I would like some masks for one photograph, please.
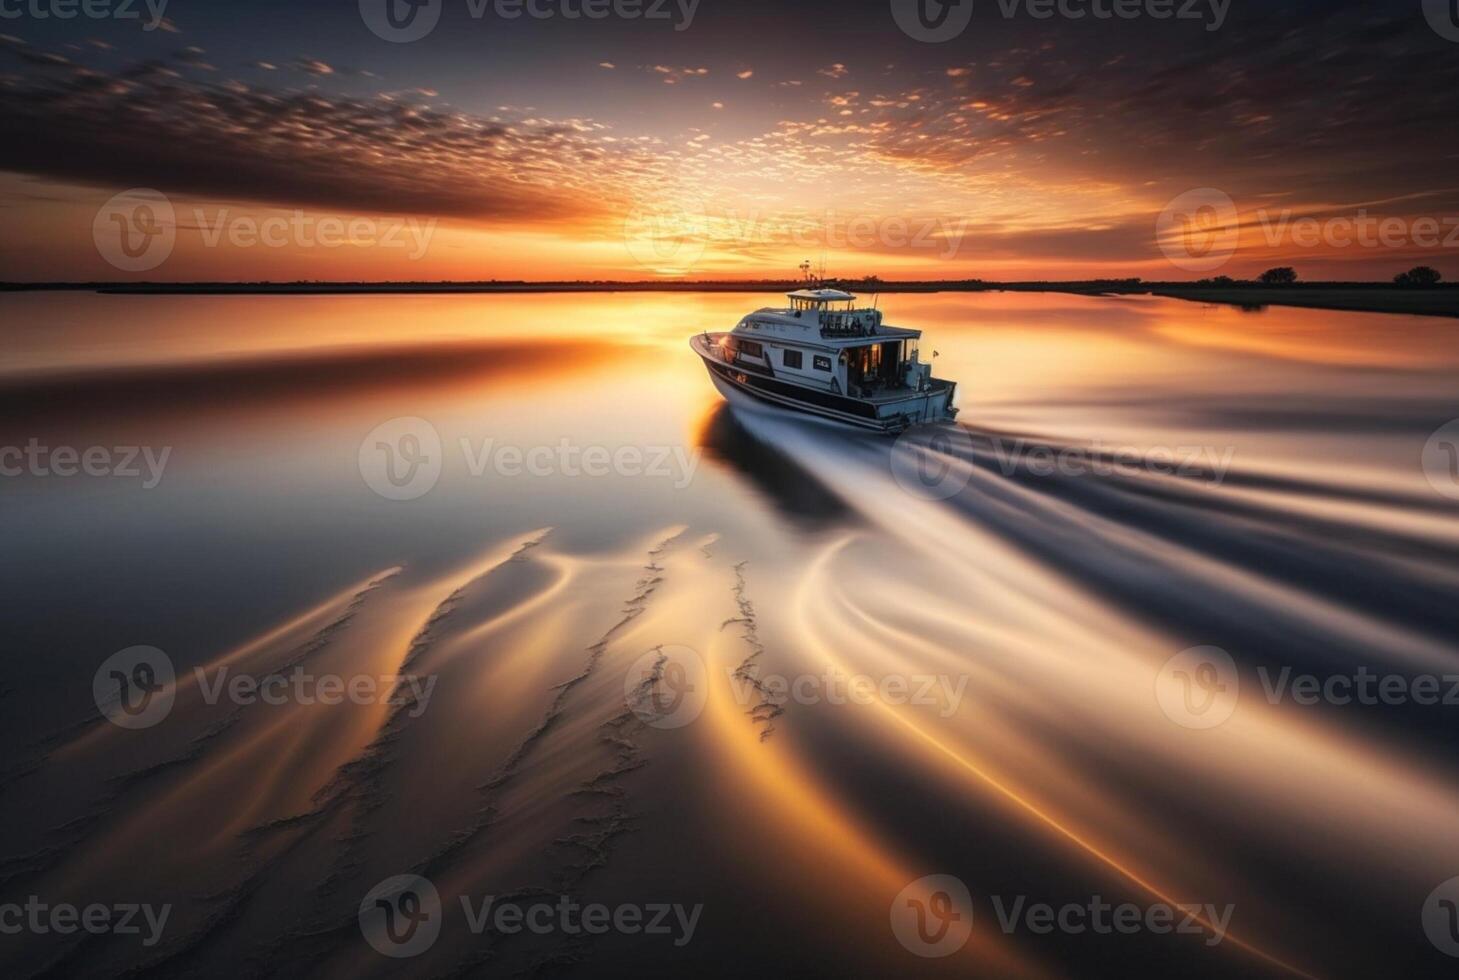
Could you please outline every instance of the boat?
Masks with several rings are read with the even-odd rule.
[[[731,332],[704,332],[691,338],[691,347],[702,359],[716,388],[732,404],[747,398],[866,429],[895,434],[915,425],[952,421],[956,416],[956,383],[931,377],[932,365],[919,359],[921,331],[885,325],[881,310],[858,305],[855,295],[838,289],[816,286],[788,292],[788,308],[762,308],[744,316]]]

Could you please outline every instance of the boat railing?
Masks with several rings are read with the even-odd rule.
[[[876,331],[875,323],[876,319],[875,314],[869,310],[853,310],[842,312],[822,312],[820,319],[822,336],[863,336],[874,335]]]
[[[728,364],[734,363],[733,351],[729,350],[720,343],[714,341],[707,330],[702,333],[702,340],[705,351],[716,359]]]

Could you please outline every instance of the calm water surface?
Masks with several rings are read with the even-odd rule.
[[[173,904],[161,941],[76,935],[0,939],[7,975],[382,975],[651,974],[1090,976],[1448,976],[1453,964],[1426,939],[1421,913],[1434,888],[1459,873],[1459,770],[1452,755],[1459,705],[1303,703],[1270,690],[1284,676],[1459,675],[1459,521],[1420,465],[1427,439],[1459,412],[1459,344],[1448,320],[1271,308],[1257,313],[1159,299],[1003,294],[881,297],[890,322],[922,329],[938,375],[961,381],[962,425],[903,443],[722,402],[686,342],[776,298],[749,294],[323,297],[115,297],[63,294],[0,298],[0,446],[148,447],[161,477],[23,475],[0,478],[0,608],[3,620],[0,900]],[[703,905],[691,942],[638,934],[472,935],[456,898],[566,894],[581,902]],[[1088,904],[1192,903],[1231,911],[1224,934],[1050,932],[998,920],[1014,904]],[[439,940],[414,960],[386,960],[362,940],[357,911],[374,884],[403,872],[427,876],[446,905]],[[99,718],[92,677],[109,655],[137,644],[164,650],[178,673],[171,713],[152,727],[126,731]],[[894,898],[928,874],[956,875],[970,889],[972,940],[947,959],[916,958],[893,936]],[[238,703],[210,686],[216,677],[298,674],[430,681],[424,701]],[[925,697],[839,696],[854,676],[938,680]],[[1173,656],[1192,647],[1220,647],[1233,667],[1213,675]],[[810,679],[788,700],[772,688],[775,677]]]

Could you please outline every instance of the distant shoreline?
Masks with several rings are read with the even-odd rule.
[[[1422,288],[1403,288],[1380,282],[1326,282],[1273,286],[1246,282],[1212,285],[1183,282],[1144,282],[1135,280],[1049,281],[999,282],[975,280],[882,282],[848,281],[837,284],[864,293],[988,292],[992,291],[1059,292],[1085,295],[1155,295],[1197,302],[1256,308],[1273,305],[1346,311],[1459,317],[1459,283]],[[137,295],[260,295],[609,293],[614,292],[774,292],[796,288],[802,284],[792,280],[635,282],[609,281],[536,282],[498,280],[469,282],[377,282],[0,283],[0,292],[77,291]]]

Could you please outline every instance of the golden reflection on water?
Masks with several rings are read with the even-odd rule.
[[[123,437],[175,447],[175,469],[150,497],[74,484],[18,485],[5,529],[16,553],[86,584],[69,623],[41,625],[84,687],[93,664],[130,642],[105,627],[125,595],[168,598],[133,615],[162,635],[178,608],[217,608],[216,621],[168,633],[179,668],[433,676],[432,703],[418,715],[387,704],[209,705],[192,670],[180,669],[175,713],[147,733],[54,722],[78,714],[65,686],[22,741],[34,814],[12,793],[3,798],[20,882],[58,894],[215,895],[212,908],[181,910],[161,960],[220,965],[253,946],[313,957],[329,974],[384,972],[352,932],[353,903],[378,879],[415,868],[448,897],[546,889],[651,901],[673,893],[706,903],[707,937],[667,963],[761,962],[1076,976],[1089,947],[998,929],[985,901],[993,894],[1233,903],[1238,910],[1227,944],[1173,946],[1192,976],[1244,969],[1317,976],[1384,962],[1429,890],[1459,865],[1449,828],[1459,799],[1445,746],[1424,717],[1312,711],[1264,700],[1253,678],[1230,722],[1207,732],[1174,725],[1152,696],[1162,665],[1183,647],[1222,644],[1245,665],[1445,671],[1456,661],[1451,621],[1438,596],[1455,585],[1459,533],[1415,461],[1456,394],[1451,326],[1441,321],[1272,309],[1260,315],[1166,300],[1015,294],[881,296],[889,321],[922,328],[938,374],[960,380],[970,449],[945,461],[967,487],[943,501],[904,493],[889,466],[890,443],[778,415],[725,409],[685,342],[773,298],[740,293],[441,297],[7,297],[18,342],[0,380],[11,413],[1,444],[35,430],[80,444]],[[1112,446],[1229,447],[1226,482],[1155,473],[1039,479],[1004,466],[1000,439],[1067,447],[1091,438]],[[785,676],[939,675],[964,681],[927,705],[792,703],[767,723],[732,675],[757,647],[756,669]],[[910,882],[936,872],[962,875],[975,900],[973,941],[942,964],[912,959],[886,928],[890,903]],[[470,465],[479,450],[562,444],[703,452],[692,474],[511,477]],[[359,443],[383,420],[428,418],[448,454],[438,487],[417,501],[378,500],[359,479]],[[707,665],[704,715],[680,730],[658,730],[629,711],[624,683],[644,656],[667,646],[690,647]],[[430,953],[432,969],[476,962],[481,942],[457,931]],[[1135,970],[1178,954],[1130,942],[1098,962]],[[149,561],[109,572],[104,558],[131,540],[147,542]],[[47,544],[79,519],[104,530],[60,554]],[[531,962],[554,949],[527,939],[502,954]],[[51,594],[19,580],[13,593],[39,607]],[[1338,940],[1310,923],[1310,905],[1340,925]],[[1345,914],[1373,923],[1368,946]]]

